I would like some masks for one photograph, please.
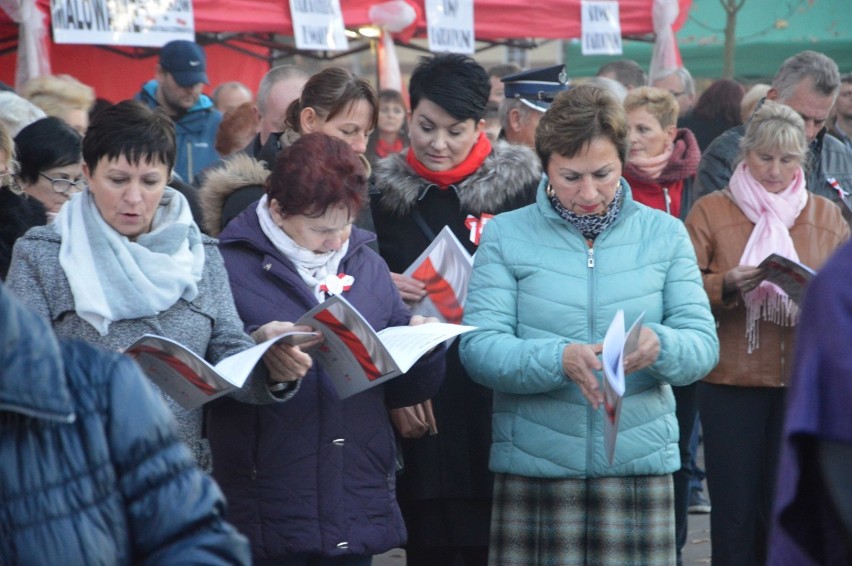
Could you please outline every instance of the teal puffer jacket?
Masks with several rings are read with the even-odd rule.
[[[703,377],[718,363],[719,347],[713,319],[689,237],[680,220],[633,201],[628,184],[622,179],[625,197],[619,216],[589,247],[582,233],[555,213],[544,191],[549,179],[544,177],[533,205],[497,216],[487,227],[477,252],[463,322],[479,328],[461,339],[461,359],[474,380],[494,390],[493,433],[490,466],[496,472],[544,478],[569,478],[668,474],[679,468],[678,431],[671,385],[686,385]],[[606,461],[603,437],[603,409],[593,410],[575,384],[562,372],[561,355],[566,345],[573,343],[600,343],[618,309],[624,309],[627,327],[644,311],[644,323],[660,337],[660,355],[652,366],[627,376],[613,466]]]

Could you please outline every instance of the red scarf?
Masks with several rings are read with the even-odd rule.
[[[490,142],[483,132],[479,137],[467,157],[458,165],[450,170],[437,172],[429,169],[416,159],[413,151],[409,149],[406,159],[408,164],[417,175],[429,182],[435,184],[442,190],[446,189],[451,185],[457,184],[480,168],[492,149]]]
[[[389,143],[382,139],[378,139],[375,148],[376,157],[383,158],[394,153],[398,153],[402,151],[404,147],[404,143],[402,137],[397,137],[393,143]]]

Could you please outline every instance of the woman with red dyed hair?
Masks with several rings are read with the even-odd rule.
[[[226,401],[211,406],[207,430],[215,459],[214,476],[226,494],[230,507],[229,519],[250,539],[256,564],[306,565],[310,564],[369,565],[372,556],[404,544],[406,532],[396,500],[396,452],[388,409],[416,404],[433,397],[444,377],[443,348],[423,358],[408,374],[343,400],[338,398],[329,376],[313,362],[308,352],[294,351],[291,367],[312,367],[303,378],[294,370],[291,399],[277,408]],[[385,262],[367,245],[376,236],[352,225],[367,200],[367,172],[361,159],[346,142],[317,132],[304,135],[280,153],[266,183],[266,195],[230,222],[220,235],[220,249],[225,260],[238,311],[249,332],[272,320],[296,320],[331,294],[335,287],[327,282],[346,279],[341,293],[376,329],[427,322],[423,317],[412,317],[392,281]]]

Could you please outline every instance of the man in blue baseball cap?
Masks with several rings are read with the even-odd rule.
[[[503,138],[510,143],[525,145],[535,148],[535,130],[543,114],[550,106],[555,96],[570,87],[563,64],[548,67],[530,69],[501,78],[504,86],[505,99],[501,102],[499,111]]]
[[[223,115],[215,109],[212,99],[202,93],[203,86],[209,82],[206,72],[206,58],[203,49],[195,42],[175,39],[162,47],[156,69],[156,78],[146,83],[136,98],[152,108],[160,108],[175,121],[177,142],[177,157],[174,172],[184,181],[191,182],[197,172],[220,158],[214,148],[216,131]]]

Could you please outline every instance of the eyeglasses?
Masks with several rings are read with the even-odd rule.
[[[50,181],[52,190],[57,193],[64,195],[66,195],[72,191],[79,192],[85,189],[87,185],[85,180],[81,179],[74,181],[67,179],[60,178],[56,179],[50,177],[45,174],[40,172],[39,175]]]

